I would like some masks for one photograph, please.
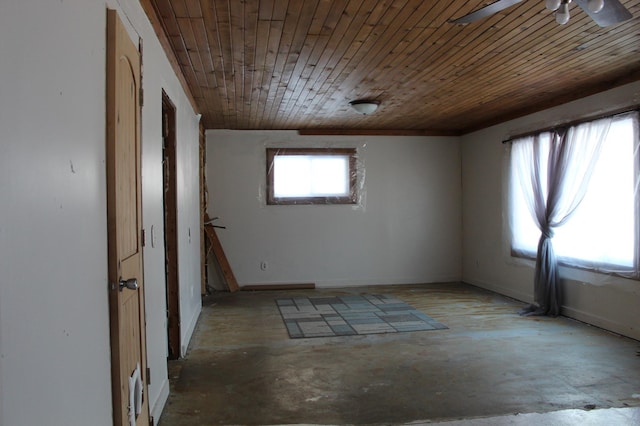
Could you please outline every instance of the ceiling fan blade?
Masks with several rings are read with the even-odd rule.
[[[460,18],[453,20],[449,20],[450,23],[459,24],[463,24],[470,23],[483,18],[487,17],[507,8],[516,4],[523,0],[499,0],[491,4],[475,11]]]
[[[578,4],[599,26],[604,27],[616,24],[632,18],[632,14],[617,0],[605,0],[603,9],[597,13],[590,11],[587,5],[589,0],[575,0]]]

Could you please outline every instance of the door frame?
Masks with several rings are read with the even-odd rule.
[[[178,359],[181,354],[180,290],[179,279],[178,247],[177,192],[177,154],[176,131],[176,107],[163,89],[162,96],[162,124],[163,168],[163,204],[164,226],[165,267],[166,289],[167,319],[168,359]]]
[[[207,202],[206,171],[206,142],[204,125],[200,121],[199,126],[199,190],[200,212],[200,237],[201,277],[201,296],[205,296],[207,293],[207,270],[206,266],[207,262],[206,255],[206,249],[205,242],[206,238],[204,225],[207,212]]]

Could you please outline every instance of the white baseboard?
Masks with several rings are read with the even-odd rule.
[[[443,276],[439,277],[432,277],[425,280],[417,281],[414,279],[400,279],[384,280],[374,279],[352,280],[320,281],[316,281],[316,287],[321,288],[357,287],[368,286],[391,285],[414,285],[434,283],[441,283],[460,282],[461,278],[458,276],[453,277],[451,276]]]
[[[563,305],[561,308],[561,315],[577,320],[614,333],[629,337],[636,340],[640,340],[640,329],[634,329],[634,328],[579,309]],[[532,295],[509,288],[477,280],[464,280],[464,282],[472,285],[486,289],[511,298],[527,303],[531,303],[533,299]]]
[[[561,309],[561,314],[567,317],[572,318],[577,320],[614,333],[632,338],[640,341],[640,330],[627,326],[581,310],[569,307],[563,305]]]
[[[463,280],[463,282],[468,284],[488,290],[514,299],[520,301],[524,303],[531,303],[533,299],[530,294],[515,290],[512,288],[496,285],[492,283],[471,279],[473,280]]]
[[[157,425],[159,421],[165,405],[168,399],[170,391],[168,377],[163,382],[161,388],[158,398],[153,402],[150,415],[153,419],[153,426]]]
[[[200,314],[202,310],[201,304],[194,313],[194,315],[190,318],[186,328],[184,329],[184,333],[182,333],[181,340],[180,356],[183,357],[185,356],[196,325]]]

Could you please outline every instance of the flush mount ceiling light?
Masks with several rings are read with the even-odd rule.
[[[350,106],[356,111],[361,114],[366,115],[370,114],[376,111],[380,103],[379,101],[363,100],[356,100],[350,102]]]

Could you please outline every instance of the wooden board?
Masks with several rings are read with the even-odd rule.
[[[240,289],[220,242],[215,231],[214,226],[207,224],[203,227],[210,243],[210,251],[213,251],[222,273],[226,284],[230,292],[234,292]]]

